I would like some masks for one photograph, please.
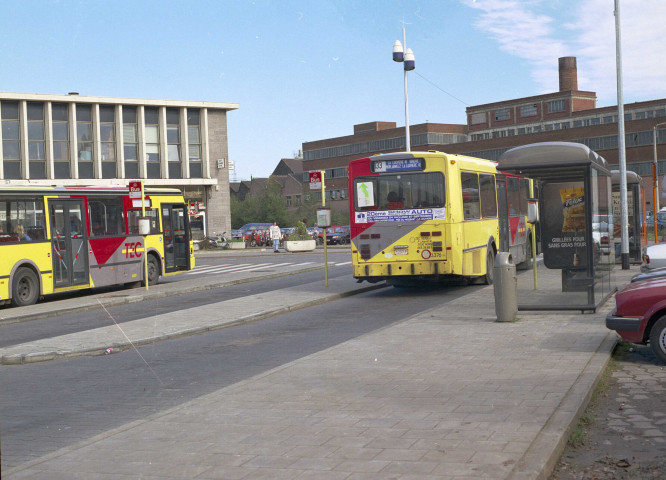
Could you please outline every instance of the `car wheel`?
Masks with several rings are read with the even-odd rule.
[[[662,316],[651,328],[650,337],[650,346],[655,355],[664,363],[666,363],[666,316]]]
[[[22,267],[17,270],[12,282],[12,298],[11,303],[15,306],[24,306],[31,305],[37,302],[39,295],[39,281],[34,271],[28,268]]]
[[[252,247],[256,247],[257,245],[256,239],[255,241],[254,239],[250,241],[250,246]]]

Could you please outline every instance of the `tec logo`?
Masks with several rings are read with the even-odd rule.
[[[141,258],[143,249],[143,246],[141,242],[125,242],[125,250],[123,250],[127,258]]]

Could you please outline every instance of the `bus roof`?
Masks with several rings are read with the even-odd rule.
[[[458,154],[454,154],[438,151],[429,151],[425,152],[411,151],[409,152],[405,152],[383,153],[361,158],[357,160],[369,159],[371,161],[381,161],[405,159],[417,158],[438,157],[444,157],[453,160],[466,162],[487,168],[497,168],[497,162],[485,159]]]

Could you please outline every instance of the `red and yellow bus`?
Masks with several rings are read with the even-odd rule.
[[[61,292],[144,281],[144,258],[147,254],[148,284],[155,284],[162,275],[172,275],[194,268],[194,260],[187,206],[180,191],[173,189],[145,189],[145,214],[150,220],[150,233],[144,237],[140,235],[138,226],[142,211],[141,199],[130,198],[128,188],[4,186],[0,188],[0,304],[10,303],[15,306],[33,305],[41,296]]]
[[[520,268],[530,266],[532,259],[532,230],[526,222],[527,208],[532,186],[528,179],[499,172],[494,162],[481,159],[438,152],[410,152],[379,155],[352,161],[349,166],[350,216],[353,268],[353,276],[361,281],[377,282],[383,280],[397,286],[458,276],[474,282],[492,283],[494,258],[499,246],[498,203],[508,209],[509,250]],[[499,190],[505,193],[505,199],[498,197]]]

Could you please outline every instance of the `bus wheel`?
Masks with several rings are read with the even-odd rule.
[[[12,298],[11,303],[15,306],[25,306],[34,304],[37,302],[39,295],[39,282],[37,276],[34,271],[28,268],[22,267],[17,270],[12,283]]]
[[[487,250],[486,267],[487,270],[485,275],[482,277],[483,281],[482,283],[490,286],[493,282],[493,275],[495,254],[494,250],[490,245]]]
[[[532,241],[530,236],[528,236],[527,243],[525,251],[526,257],[524,261],[516,265],[516,270],[527,270],[531,268],[533,260],[532,257],[533,256],[532,249]]]
[[[159,264],[157,260],[153,255],[149,255],[148,260],[148,281],[149,285],[154,285],[158,283],[160,272]]]

